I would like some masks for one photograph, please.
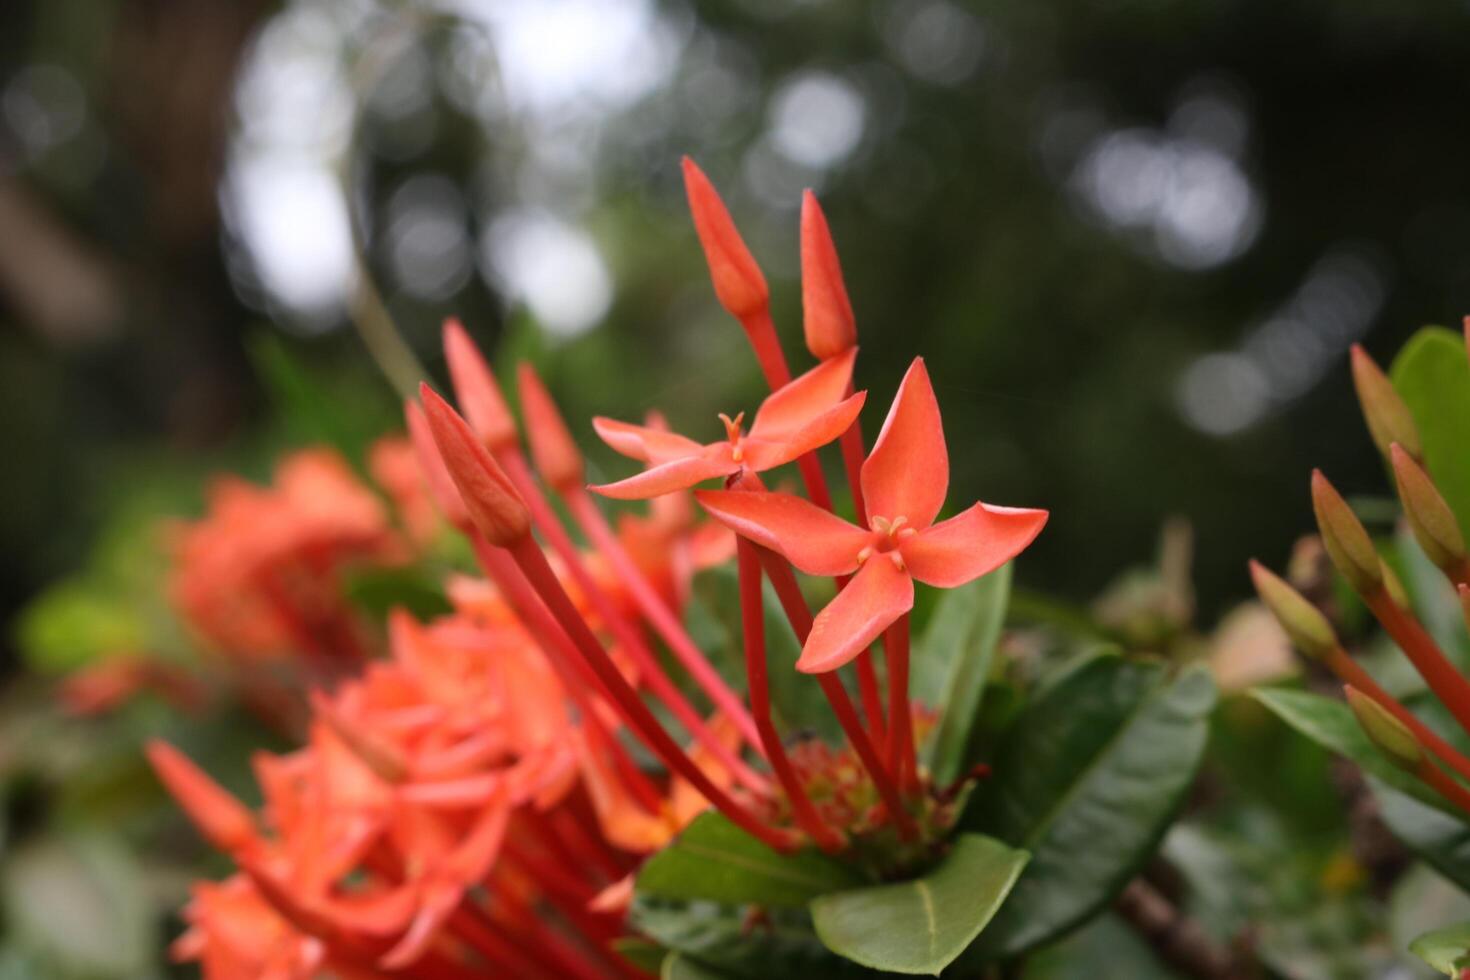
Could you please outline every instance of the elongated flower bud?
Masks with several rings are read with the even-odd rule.
[[[769,293],[766,281],[714,187],[702,170],[687,155],[682,162],[686,193],[697,233],[706,257],[717,298],[723,307],[739,320],[758,313],[768,305]]]
[[[1359,344],[1354,344],[1351,350],[1351,369],[1355,387],[1371,437],[1381,453],[1387,456],[1393,443],[1397,443],[1415,458],[1422,458],[1422,449],[1416,425],[1407,406],[1386,375]]]
[[[518,366],[518,385],[527,436],[536,467],[549,485],[559,490],[580,486],[584,481],[583,455],[571,435],[557,406],[532,366],[525,361]]]
[[[1439,568],[1450,574],[1456,574],[1465,567],[1466,556],[1465,541],[1454,514],[1428,475],[1402,446],[1395,442],[1391,447],[1391,457],[1399,495],[1411,530],[1426,554]]]
[[[530,533],[530,519],[526,506],[506,475],[466,423],[439,395],[426,385],[421,385],[420,394],[429,427],[445,466],[458,489],[472,522],[491,543],[502,546],[512,544]]]
[[[800,242],[804,330],[807,347],[814,357],[824,361],[841,354],[855,345],[857,340],[855,319],[828,224],[813,191],[805,190],[802,204]]]
[[[1417,738],[1409,729],[1382,706],[1352,686],[1347,684],[1344,689],[1348,703],[1358,722],[1375,746],[1381,751],[1396,765],[1411,772],[1416,772],[1425,760],[1423,747]]]
[[[472,523],[459,491],[445,465],[422,409],[416,402],[405,402],[405,418],[408,431],[422,473],[434,503],[446,520],[456,528],[465,529]]]
[[[455,395],[472,430],[493,453],[517,442],[517,432],[514,420],[494,374],[478,348],[458,320],[451,318],[445,321],[443,329],[443,344]]]
[[[1383,580],[1384,588],[1392,602],[1398,607],[1406,612],[1412,612],[1412,601],[1399,576],[1388,563],[1380,559],[1380,570]]]
[[[242,803],[213,780],[180,751],[162,740],[154,739],[147,743],[145,753],[156,774],[202,835],[213,845],[223,851],[233,852],[251,843],[256,838],[256,826],[252,814]]]
[[[1314,470],[1312,478],[1313,505],[1322,539],[1333,563],[1359,594],[1366,595],[1376,592],[1383,584],[1380,559],[1368,533],[1346,502],[1319,470]]]
[[[1339,644],[1335,632],[1325,616],[1311,603],[1285,581],[1255,560],[1251,560],[1249,567],[1254,586],[1259,596],[1286,633],[1293,644],[1307,656],[1319,658],[1329,655]]]

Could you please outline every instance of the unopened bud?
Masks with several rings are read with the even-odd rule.
[[[1312,491],[1313,505],[1322,540],[1333,563],[1357,593],[1367,596],[1383,586],[1380,558],[1367,531],[1347,503],[1319,470],[1314,470],[1312,477]]]
[[[1410,528],[1421,547],[1434,564],[1448,573],[1455,574],[1463,569],[1466,559],[1465,541],[1454,514],[1426,472],[1398,443],[1391,446],[1391,458],[1399,494]]]
[[[1399,576],[1388,563],[1380,559],[1380,569],[1383,580],[1384,588],[1393,604],[1407,612],[1412,611],[1412,601]]]
[[[161,740],[153,739],[146,744],[145,753],[156,774],[198,830],[212,845],[226,852],[233,852],[251,843],[256,838],[256,824],[250,811],[236,798],[214,781],[186,756],[171,745]]]
[[[1422,450],[1416,425],[1407,406],[1386,375],[1359,344],[1354,344],[1351,350],[1351,369],[1355,387],[1371,437],[1381,453],[1387,456],[1393,443],[1397,443],[1416,458],[1421,456]]]
[[[472,430],[493,453],[517,442],[517,433],[514,419],[494,375],[479,349],[458,320],[451,318],[445,321],[443,329],[443,344],[455,395]]]
[[[760,312],[766,308],[770,296],[766,280],[735,226],[732,218],[709,179],[687,155],[682,162],[686,192],[696,230],[706,257],[717,298],[723,307],[739,320]]]
[[[1416,772],[1424,761],[1424,750],[1417,738],[1406,726],[1381,705],[1352,686],[1347,684],[1344,689],[1348,703],[1359,724],[1375,746],[1396,765],[1411,772]]]
[[[422,409],[416,402],[408,401],[405,405],[405,419],[410,439],[431,497],[446,520],[456,528],[465,529],[472,523],[462,498],[443,460]]]
[[[1338,647],[1338,639],[1328,620],[1317,608],[1285,581],[1253,559],[1249,564],[1250,572],[1257,593],[1294,645],[1306,655],[1315,658],[1325,657]]]
[[[518,386],[527,435],[535,465],[548,485],[559,490],[580,486],[584,481],[583,457],[554,401],[532,366],[525,361],[518,366]]]
[[[505,546],[520,540],[530,533],[530,517],[524,502],[502,469],[460,416],[436,393],[426,385],[421,385],[420,394],[426,418],[439,454],[455,485],[473,523],[491,544]]]
[[[823,361],[841,354],[855,345],[857,341],[855,319],[828,224],[813,191],[807,189],[803,196],[801,216],[800,244],[804,330],[807,347],[814,357]]]

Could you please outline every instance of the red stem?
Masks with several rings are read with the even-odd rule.
[[[578,614],[535,541],[528,535],[508,547],[509,552],[552,613],[562,622],[583,658],[598,676],[615,702],[620,705],[629,724],[670,771],[681,776],[733,822],[774,849],[788,851],[795,846],[791,834],[767,825],[711,780],[667,733],[623,677],[595,636]]]
[[[845,845],[842,835],[825,824],[796,774],[774,725],[771,713],[760,562],[753,544],[740,537],[737,543],[743,638],[751,703],[760,735],[771,765],[790,802],[796,823],[825,851],[838,854]]]
[[[918,789],[917,768],[913,739],[913,728],[909,695],[910,645],[910,616],[905,614],[886,630],[884,646],[888,658],[889,678],[889,705],[888,758],[891,771],[908,792],[914,792]]]
[[[911,840],[916,836],[917,828],[902,801],[895,784],[872,741],[864,730],[849,696],[840,679],[834,671],[815,675],[850,742],[862,761],[895,822],[902,840]],[[813,617],[788,563],[775,553],[762,548],[757,549],[761,562],[800,641],[804,644],[812,628]]]
[[[758,311],[740,320],[755,354],[769,388],[774,391],[789,383],[792,378],[784,353],[781,348],[768,307],[763,307]]]
[[[703,719],[669,677],[639,633],[625,618],[612,600],[587,570],[578,551],[543,494],[519,450],[509,448],[498,455],[506,472],[528,506],[534,524],[562,560],[571,576],[620,645],[630,653],[653,693],[669,710],[695,741],[703,746],[744,785],[755,793],[769,796],[770,782],[743,762],[737,752],[710,731]]]
[[[609,560],[642,613],[679,661],[720,710],[733,721],[748,744],[759,747],[760,738],[753,720],[739,697],[713,667],[619,541],[596,504],[583,487],[572,487],[563,492],[563,498],[574,518],[592,542]]]
[[[1470,684],[1448,660],[1422,626],[1395,603],[1384,587],[1363,598],[1378,621],[1408,657],[1430,688],[1456,719],[1466,732],[1470,732]]]
[[[1453,769],[1463,778],[1470,780],[1470,761],[1404,707],[1376,682],[1377,681],[1339,646],[1325,660],[1326,665],[1339,679],[1367,695],[1412,731],[1414,735],[1447,765]]]

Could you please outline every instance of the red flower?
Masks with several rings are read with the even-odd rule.
[[[990,572],[1021,552],[1038,535],[1048,516],[1046,511],[978,504],[942,523],[933,524],[944,502],[948,481],[948,459],[938,406],[922,359],[916,359],[904,379],[872,452],[861,468],[861,485],[871,516],[869,529],[860,528],[800,498],[788,494],[753,491],[701,491],[695,495],[712,515],[755,543],[778,552],[806,573],[826,576],[857,575],[818,616],[796,667],[806,674],[836,670],[867,648],[883,631],[913,607],[913,579],[938,587],[953,588]]]
[[[591,487],[598,493],[618,499],[645,499],[689,488],[708,479],[733,475],[743,470],[759,472],[790,462],[834,440],[852,424],[863,406],[865,391],[846,398],[857,348],[851,348],[845,353],[826,361],[772,393],[758,409],[749,433],[742,431],[743,412],[732,419],[721,414],[727,430],[727,440],[704,445],[674,433],[598,417],[593,420],[595,429],[607,444],[620,453],[651,464],[647,471],[616,483]]]

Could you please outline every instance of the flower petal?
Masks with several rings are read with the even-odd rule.
[[[861,485],[869,515],[889,518],[906,517],[910,527],[922,529],[930,525],[941,509],[947,490],[949,467],[939,408],[922,358],[916,358],[907,372],[881,431],[861,471]]]
[[[811,420],[799,429],[774,440],[749,437],[743,440],[747,464],[752,470],[763,471],[784,464],[833,441],[849,428],[857,418],[865,401],[866,392],[860,392]]]
[[[594,429],[609,447],[624,455],[647,463],[658,464],[699,454],[706,448],[693,440],[666,430],[637,425],[603,417],[596,417],[592,420]]]
[[[857,350],[854,346],[840,355],[823,362],[769,395],[757,411],[749,432],[752,438],[775,440],[783,439],[805,427],[819,416],[831,410],[850,393],[851,378]]]
[[[614,499],[646,499],[690,488],[705,480],[729,475],[739,470],[741,465],[731,461],[727,453],[723,459],[710,456],[693,456],[676,459],[655,466],[637,475],[614,483],[589,487],[595,492]]]
[[[796,666],[799,671],[810,674],[829,672],[840,668],[868,647],[890,625],[913,607],[914,594],[912,579],[908,573],[899,569],[890,557],[879,554],[869,559],[847,585],[817,616]]]
[[[695,497],[714,518],[749,540],[779,553],[804,572],[815,575],[839,575],[851,573],[859,564],[857,555],[871,540],[870,534],[802,498],[783,493],[759,491],[697,491]]]
[[[1038,534],[1049,518],[1046,510],[1003,507],[977,503],[961,514],[921,531],[900,543],[899,550],[911,574],[921,582],[940,588],[957,587],[997,568],[1024,550]]]

